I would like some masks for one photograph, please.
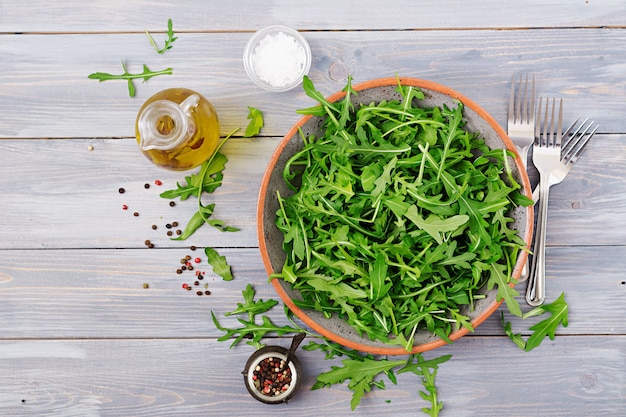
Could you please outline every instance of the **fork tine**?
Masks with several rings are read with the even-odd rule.
[[[531,96],[530,100],[525,100],[525,106],[528,106],[529,102],[530,104],[530,108],[525,110],[525,111],[527,118],[527,122],[529,123],[533,123],[535,114],[535,77],[534,72],[532,76],[531,89]]]
[[[554,146],[560,146],[562,141],[562,130],[563,108],[563,99],[561,98],[559,102],[559,113],[558,118],[556,135],[555,142]]]
[[[571,141],[582,126],[581,126],[573,133],[571,133],[572,129],[576,126],[580,119],[580,115],[574,122],[570,124],[570,125],[565,131],[563,134],[562,151],[562,152],[570,145]],[[589,120],[588,118],[583,121],[582,125],[583,125]]]
[[[509,121],[513,120],[516,124],[517,120],[514,119],[515,115],[514,109],[515,105],[515,95],[516,87],[515,78],[515,74],[512,75],[509,103],[508,112],[508,119]]]
[[[577,136],[572,146],[567,151],[565,157],[562,156],[562,161],[567,164],[574,164],[580,156],[589,141],[595,134],[599,127],[599,126],[592,121],[588,124],[582,132],[579,132],[582,127],[584,127],[588,119],[586,119],[576,132]],[[589,133],[589,131],[593,126],[593,128]]]
[[[541,131],[542,119],[541,115],[542,111],[542,102],[543,98],[541,96],[538,101],[537,119],[535,123],[535,138],[537,142],[538,145],[541,146]]]
[[[550,117],[550,127],[548,131],[548,142],[547,146],[549,147],[554,146],[554,111],[556,103],[556,99],[552,97],[552,113]],[[548,103],[546,103],[546,119],[548,116]]]

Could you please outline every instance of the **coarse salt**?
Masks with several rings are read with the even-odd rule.
[[[301,75],[306,62],[306,53],[303,47],[296,38],[283,32],[279,32],[274,35],[270,34],[266,35],[259,43],[254,50],[252,58],[252,63],[255,73],[261,80],[274,87],[284,87],[297,81]]]

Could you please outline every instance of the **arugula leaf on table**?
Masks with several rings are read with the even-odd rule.
[[[205,206],[200,205],[200,207],[187,223],[181,235],[170,239],[173,240],[184,240],[188,238],[199,228],[206,222],[206,219],[212,215],[214,210],[215,204],[210,204]]]
[[[168,28],[166,33],[168,37],[163,48],[160,50],[155,41],[149,32],[146,29],[145,32],[151,44],[154,48],[158,54],[164,54],[168,50],[172,48],[173,42],[178,39],[174,35],[172,19],[170,17],[167,24]]]
[[[437,417],[443,406],[442,402],[438,399],[437,388],[435,384],[435,380],[438,369],[438,365],[447,361],[451,358],[451,355],[444,355],[438,358],[429,360],[425,360],[421,354],[414,354],[409,356],[405,366],[398,371],[398,375],[405,372],[411,372],[421,377],[421,381],[426,391],[419,391],[420,396],[425,400],[430,402],[431,408],[425,407],[421,409],[424,413],[432,417]]]
[[[178,183],[176,189],[168,190],[160,194],[160,197],[168,199],[180,198],[181,201],[185,200],[191,196],[197,197],[197,205],[198,209],[187,224],[182,234],[170,240],[184,240],[188,238],[206,223],[224,232],[229,232],[238,231],[238,228],[225,225],[223,221],[211,219],[214,209],[214,204],[202,205],[202,193],[212,193],[222,184],[223,172],[227,160],[226,156],[219,152],[221,148],[227,140],[231,138],[238,129],[236,129],[227,135],[218,145],[211,157],[200,166],[199,173],[190,175],[185,177],[186,184],[182,185]]]
[[[275,334],[279,336],[289,333],[300,333],[304,329],[288,326],[277,326],[265,315],[261,316],[261,324],[257,324],[256,319],[257,315],[267,312],[278,303],[274,300],[265,301],[261,300],[255,301],[254,299],[255,291],[249,283],[242,292],[244,299],[244,303],[238,303],[238,308],[226,314],[227,316],[232,315],[247,314],[248,320],[238,318],[237,320],[243,326],[238,328],[228,328],[221,325],[213,311],[211,311],[212,320],[217,329],[226,333],[216,340],[220,341],[224,341],[234,338],[231,348],[238,344],[243,339],[251,339],[246,343],[258,349],[265,345],[260,342],[262,338],[269,334]]]
[[[253,321],[249,321],[238,318],[238,322],[244,327],[236,328],[227,328],[221,325],[217,319],[213,311],[211,311],[212,320],[216,328],[226,333],[216,341],[225,341],[235,337],[230,347],[232,348],[245,338],[251,340],[246,343],[258,349],[264,346],[260,340],[269,333],[274,333],[279,336],[289,333],[295,332],[298,330],[286,325],[281,327],[276,325],[266,316],[262,316],[262,323],[258,324]]]
[[[242,292],[244,299],[244,303],[237,303],[237,308],[230,312],[224,314],[227,316],[248,313],[248,320],[251,321],[254,319],[255,315],[267,312],[273,307],[278,304],[278,301],[271,299],[266,301],[260,300],[255,301],[254,299],[255,291],[250,283]]]
[[[205,251],[209,264],[212,266],[214,272],[222,277],[223,281],[229,281],[233,280],[233,276],[231,270],[231,268],[224,256],[220,256],[218,252],[214,249],[206,246]]]
[[[350,380],[348,388],[354,392],[350,403],[352,411],[357,407],[365,393],[370,391],[373,386],[382,387],[373,379],[382,374],[386,374],[394,368],[404,364],[404,360],[375,359],[369,356],[365,356],[360,359],[346,359],[342,361],[343,366],[332,366],[330,370],[317,376],[317,381],[312,388],[313,390],[333,385],[342,383],[346,380]]]
[[[547,335],[553,341],[557,330],[560,325],[564,327],[568,327],[568,305],[565,299],[565,294],[563,292],[557,299],[551,303],[538,306],[523,315],[522,320],[547,313],[551,313],[549,317],[533,325],[528,329],[534,332],[525,342],[521,334],[513,334],[510,322],[505,322],[504,317],[504,313],[501,314],[501,321],[504,327],[505,334],[522,350],[529,351],[539,346]]]
[[[153,77],[161,75],[172,75],[172,68],[168,68],[164,70],[156,71],[151,71],[146,64],[144,64],[142,73],[133,74],[128,72],[124,61],[122,60],[121,64],[124,71],[122,74],[113,74],[101,72],[96,72],[88,75],[88,79],[95,79],[101,82],[112,80],[127,80],[129,93],[129,97],[135,97],[136,90],[133,81],[135,79],[142,79],[146,81]]]
[[[200,167],[200,171],[204,171],[204,176],[201,176],[200,172],[191,174],[185,177],[185,184],[176,183],[177,189],[168,190],[161,193],[160,197],[167,199],[179,198],[182,202],[192,196],[198,197],[200,192],[213,193],[222,183],[223,175],[223,171],[228,160],[226,156],[219,151],[209,161],[205,161]],[[205,164],[208,165],[205,170]]]
[[[247,117],[250,121],[244,133],[244,137],[251,137],[256,136],[264,125],[263,115],[261,111],[253,107],[248,106],[249,112]]]

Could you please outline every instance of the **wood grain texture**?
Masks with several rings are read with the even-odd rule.
[[[234,317],[222,317],[226,312],[234,310],[243,299],[241,292],[249,282],[255,287],[258,299],[279,299],[269,284],[257,249],[218,249],[219,253],[231,263],[235,281],[224,282],[212,272],[202,251],[191,252],[188,248],[169,249],[105,250],[0,250],[0,339],[147,338],[220,337],[223,333],[215,328],[210,319],[213,310],[224,326],[239,327]],[[623,302],[626,292],[623,272],[626,268],[626,247],[587,247],[549,248],[547,255],[547,301],[554,301],[563,291],[570,308],[570,325],[559,329],[559,335],[626,335],[626,306]],[[210,296],[197,297],[193,273],[176,274],[180,259],[188,255],[201,257],[202,263],[195,267],[206,271],[205,283],[209,283]],[[467,338],[503,335],[500,318],[503,307]],[[540,319],[523,321],[506,313],[505,319],[511,322],[516,332],[528,334],[528,328]],[[270,316],[278,325],[288,324],[281,307],[275,307]],[[182,290],[183,282],[193,286],[193,291]],[[520,295],[519,300],[525,312],[529,310]],[[518,284],[518,291],[523,294],[526,286]],[[148,289],[143,288],[144,283],[150,284]]]
[[[183,31],[226,31],[255,30],[271,24],[288,24],[298,29],[319,30],[447,29],[504,27],[511,28],[626,26],[626,12],[620,0],[589,1],[579,0],[573,1],[563,0],[547,2],[528,0],[500,4],[497,8],[488,0],[473,1],[470,6],[461,0],[444,1],[434,4],[423,1],[401,0],[382,4],[373,0],[364,0],[357,3],[347,1],[311,0],[294,2],[281,0],[259,2],[252,0],[229,1],[227,8],[215,0],[198,2],[193,0],[152,2],[143,0],[125,2],[100,0],[87,3],[75,0],[65,0],[48,3],[36,1],[2,0],[0,4],[0,27],[3,32],[123,32],[164,31],[167,19],[172,17],[175,29]]]
[[[339,361],[325,361],[319,352],[298,352],[305,374],[302,388],[288,405],[267,406],[253,400],[245,390],[240,373],[253,348],[245,345],[229,350],[227,344],[203,339],[162,339],[158,340],[67,340],[39,342],[25,341],[0,341],[0,414],[13,417],[32,416],[135,416],[139,417],[199,415],[226,416],[257,416],[261,414],[310,417],[328,414],[336,416],[422,415],[418,408],[428,405],[417,395],[421,385],[414,374],[399,374],[397,386],[387,381],[386,390],[375,389],[364,397],[355,412],[349,411],[351,394],[344,385],[310,392],[317,375]],[[616,417],[626,404],[625,377],[623,371],[626,365],[626,336],[600,338],[565,337],[529,353],[522,352],[504,338],[464,340],[462,349],[445,347],[425,357],[430,358],[449,353],[453,358],[441,365],[437,378],[440,399],[445,403],[441,416],[454,417],[481,416],[508,416],[515,417],[540,416]],[[272,342],[287,347],[287,340]],[[544,365],[537,370],[538,360]]]
[[[341,362],[323,360],[322,353],[298,351],[305,370],[304,387],[287,406],[266,406],[254,401],[244,389],[240,372],[253,347],[243,344],[230,349],[209,317],[212,310],[224,326],[237,327],[236,318],[223,316],[242,300],[241,290],[252,283],[261,299],[278,298],[267,281],[258,247],[255,226],[256,201],[263,172],[279,140],[300,117],[295,111],[313,104],[300,88],[279,95],[255,88],[241,65],[244,45],[254,31],[269,24],[285,24],[302,31],[314,54],[310,77],[325,96],[343,88],[349,73],[355,82],[398,75],[428,79],[452,87],[476,102],[506,127],[511,74],[525,70],[535,73],[538,96],[565,98],[565,125],[580,115],[596,120],[601,128],[565,181],[551,189],[547,238],[547,301],[555,300],[563,291],[569,306],[569,325],[531,352],[522,352],[502,333],[501,314],[526,338],[530,326],[544,317],[521,320],[502,307],[470,335],[425,355],[426,359],[449,353],[453,359],[441,365],[436,382],[444,408],[440,417],[622,416],[626,409],[626,184],[626,132],[625,103],[626,10],[623,0],[521,1],[496,6],[491,0],[430,2],[330,1],[152,1],[0,0],[0,358],[0,417],[191,416],[341,416],[422,415],[421,385],[414,374],[400,374],[397,383],[367,394],[355,412],[350,411],[351,392],[344,385],[310,392],[316,376]],[[165,223],[185,223],[197,209],[192,199],[172,207],[157,195],[183,179],[186,173],[159,170],[140,155],[133,137],[136,114],[147,97],[168,87],[186,87],[201,92],[216,106],[223,136],[247,125],[248,105],[264,111],[265,125],[259,137],[245,140],[240,131],[222,150],[229,158],[222,187],[207,198],[216,203],[215,217],[242,230],[225,234],[205,225],[189,241],[175,242],[166,237]],[[154,70],[172,67],[174,74],[136,82],[137,96],[129,99],[125,81],[99,83],[86,77],[95,71],[122,73],[121,59],[131,72],[140,72],[144,63]],[[195,267],[205,271],[210,297],[182,289],[182,283],[193,284],[193,272],[175,273],[184,255],[202,258]],[[212,273],[202,249],[192,252],[190,245],[215,247],[231,263],[235,279],[227,283]],[[155,54],[144,33],[147,28],[161,44],[169,17],[179,38],[166,55]],[[289,324],[280,305],[268,314],[277,325]],[[271,337],[264,341],[287,346],[290,339]],[[146,249],[146,238],[157,246]]]
[[[0,47],[4,70],[0,75],[0,138],[42,138],[133,137],[136,115],[142,103],[153,94],[165,88],[183,86],[203,93],[216,107],[221,123],[222,135],[246,124],[247,105],[262,109],[267,117],[263,135],[282,136],[299,118],[295,111],[313,104],[300,88],[281,94],[262,91],[247,78],[242,63],[242,53],[250,33],[182,33],[174,48],[162,56],[156,54],[143,34],[3,35]],[[626,124],[621,105],[626,99],[623,57],[626,52],[626,32],[621,30],[589,29],[578,31],[557,29],[538,30],[341,32],[305,32],[313,52],[313,63],[309,75],[322,93],[327,94],[343,89],[348,71],[357,83],[379,77],[408,76],[428,79],[451,87],[477,102],[501,124],[505,126],[511,76],[514,72],[533,71],[537,79],[537,95],[563,97],[565,101],[565,124],[582,115],[597,120],[603,133],[625,133]],[[144,63],[154,70],[173,67],[173,75],[158,76],[145,83],[137,82],[137,97],[130,99],[125,81],[109,81],[102,83],[87,78],[88,74],[99,71],[117,74],[122,73],[122,58],[131,72],[140,72]]]
[[[158,197],[159,193],[184,181],[185,173],[164,171],[153,166],[139,153],[134,139],[30,140],[0,140],[0,157],[11,164],[0,164],[0,216],[10,227],[0,228],[0,248],[8,249],[25,248],[142,248],[146,239],[150,239],[159,247],[217,246],[222,247],[258,247],[255,225],[256,206],[261,179],[271,155],[281,138],[266,137],[252,139],[236,138],[227,143],[223,151],[229,159],[224,172],[224,184],[208,199],[216,204],[215,217],[242,230],[226,234],[206,225],[187,241],[179,242],[171,241],[165,234],[164,224],[177,220],[183,227],[197,209],[197,201],[190,199],[170,208],[167,200]],[[547,243],[551,246],[604,245],[624,245],[626,236],[626,138],[622,135],[597,134],[564,182],[553,187],[551,192]],[[162,187],[153,186],[155,178],[164,182]],[[120,186],[128,191],[124,194],[117,193]],[[149,190],[144,189],[144,183],[153,184]],[[150,228],[154,223],[160,228],[155,231]],[[122,210],[123,203],[129,206],[127,211]],[[131,216],[137,210],[139,217]]]

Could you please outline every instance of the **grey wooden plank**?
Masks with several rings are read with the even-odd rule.
[[[242,299],[241,292],[249,282],[256,288],[258,299],[279,299],[269,284],[257,249],[217,249],[232,266],[235,281],[225,282],[211,272],[203,252],[178,249],[109,250],[0,250],[0,339],[109,338],[162,338],[205,337],[216,338],[222,335],[211,322],[210,312],[214,311],[224,326],[239,327],[234,317],[224,317],[225,313],[233,310]],[[614,247],[595,247],[549,248],[547,254],[547,301],[551,302],[564,292],[570,309],[568,328],[559,328],[558,335],[585,335],[626,334],[626,306],[623,302],[626,292],[623,272],[626,268],[626,246]],[[193,273],[176,274],[180,259],[188,254],[201,257],[203,263],[195,266],[204,270],[211,295],[200,297],[182,288],[183,283],[193,284]],[[504,335],[499,316],[502,308],[466,338]],[[511,322],[515,331],[528,335],[530,326],[540,319],[519,320],[506,313],[505,318]],[[269,314],[278,324],[289,324],[281,308],[277,307]],[[524,311],[529,311],[523,300],[525,284],[518,284],[519,301]],[[143,288],[144,283],[150,284],[148,289]]]
[[[300,88],[280,94],[261,91],[246,77],[241,58],[245,43],[250,35],[246,33],[191,33],[181,35],[174,48],[161,57],[153,51],[143,34],[41,35],[2,35],[0,47],[4,70],[0,75],[0,106],[4,111],[0,118],[0,138],[29,138],[132,137],[137,110],[149,96],[165,88],[183,86],[199,91],[213,102],[220,118],[223,135],[245,124],[248,105],[266,111],[267,122],[263,135],[282,136],[298,118],[295,110],[313,104]],[[604,133],[625,133],[625,121],[621,114],[621,104],[625,99],[622,65],[626,35],[621,30],[589,29],[584,31],[559,29],[538,30],[464,30],[377,32],[306,32],[314,55],[310,76],[320,91],[329,95],[345,86],[345,72],[336,70],[338,65],[349,71],[357,83],[379,77],[408,76],[424,78],[455,88],[481,105],[501,124],[505,124],[511,75],[518,71],[533,71],[537,79],[537,90],[539,95],[564,97],[566,105],[566,122],[571,122],[579,115],[586,115],[598,121]],[[87,79],[88,74],[98,71],[121,73],[120,59],[125,59],[131,72],[140,72],[143,62],[153,69],[174,68],[174,75],[156,77],[145,83],[137,83],[137,97],[129,99],[125,82],[110,81],[103,83]]]
[[[0,209],[2,219],[13,226],[0,231],[0,247],[27,248],[77,247],[110,248],[145,247],[144,242],[148,238],[158,247],[182,247],[210,245],[244,247],[257,246],[255,222],[256,202],[262,176],[271,153],[277,143],[277,139],[248,139],[236,138],[224,146],[223,151],[229,158],[224,174],[223,185],[210,196],[203,197],[203,204],[214,202],[216,206],[213,218],[222,220],[232,226],[240,228],[239,232],[223,232],[205,225],[186,241],[172,241],[166,234],[165,224],[177,221],[183,228],[197,209],[197,199],[191,198],[185,201],[176,200],[176,207],[169,207],[169,200],[158,197],[162,191],[175,188],[178,181],[183,185],[189,172],[167,171],[154,166],[139,152],[134,139],[104,140],[0,140],[0,154],[3,160],[13,162],[1,164],[0,187],[2,191]],[[158,179],[164,183],[161,187],[153,183]],[[123,194],[117,193],[120,187],[127,191]],[[147,190],[143,187],[147,183],[153,185]],[[129,210],[123,211],[122,205],[127,205]],[[158,226],[157,231],[150,228],[154,224]],[[140,217],[134,217],[133,212],[138,212]]]
[[[339,362],[325,360],[319,352],[299,352],[305,374],[303,385],[291,402],[286,405],[268,406],[256,402],[245,391],[240,373],[253,348],[245,345],[228,350],[227,344],[203,339],[159,339],[155,340],[67,340],[45,341],[0,341],[0,414],[7,416],[173,416],[255,416],[262,414],[281,416],[338,416],[423,415],[418,409],[428,404],[416,393],[422,388],[415,374],[399,374],[397,386],[387,382],[386,390],[375,389],[363,398],[359,407],[352,413],[349,403],[351,395],[345,385],[311,391],[316,376]],[[503,338],[474,338],[455,348],[446,347],[425,356],[429,358],[451,353],[453,358],[440,366],[436,381],[443,404],[442,417],[493,416],[549,416],[613,417],[620,414],[626,404],[626,383],[623,370],[626,362],[626,336],[605,336],[601,337],[566,337],[528,353],[522,352]],[[284,340],[277,343],[286,346],[288,342]]]
[[[381,3],[373,0],[336,2],[328,0],[290,2],[286,1],[273,1],[257,2],[252,0],[232,1],[226,5],[217,1],[201,2],[190,0],[159,3],[157,8],[149,1],[108,2],[100,0],[87,3],[76,1],[57,1],[53,2],[5,0],[0,2],[0,27],[6,32],[79,32],[142,31],[146,29],[163,32],[167,18],[172,18],[176,29],[187,31],[216,31],[253,30],[272,24],[286,24],[301,28],[315,30],[408,29],[452,28],[507,28],[623,26],[626,22],[626,12],[622,1],[608,0],[600,2],[583,1],[573,2],[565,0],[549,2],[523,1],[502,3],[496,7],[488,0],[474,1],[470,3],[457,0],[433,3],[406,0]]]
[[[0,248],[143,248],[145,239],[150,239],[159,247],[187,247],[192,244],[234,247],[256,247],[256,204],[262,176],[280,137],[249,139],[235,138],[227,142],[223,151],[229,158],[224,174],[224,184],[204,202],[213,201],[216,205],[215,217],[241,229],[233,233],[224,233],[208,226],[203,227],[187,241],[173,242],[165,234],[164,224],[175,220],[183,226],[198,208],[195,200],[180,202],[173,208],[157,194],[174,186],[189,173],[166,171],[153,166],[140,154],[133,139],[31,140],[0,140],[0,158],[11,163],[0,164],[0,217],[9,227],[0,228]],[[551,190],[547,244],[551,246],[588,245],[624,245],[626,234],[626,141],[624,135],[610,135],[598,134],[591,142],[566,179]],[[164,182],[163,186],[144,189],[145,182],[152,183],[156,178]],[[116,190],[122,186],[128,191],[121,196]],[[134,211],[140,212],[139,218],[131,216]],[[150,228],[153,223],[160,227],[155,231]],[[123,203],[130,208],[126,211],[121,210]]]

